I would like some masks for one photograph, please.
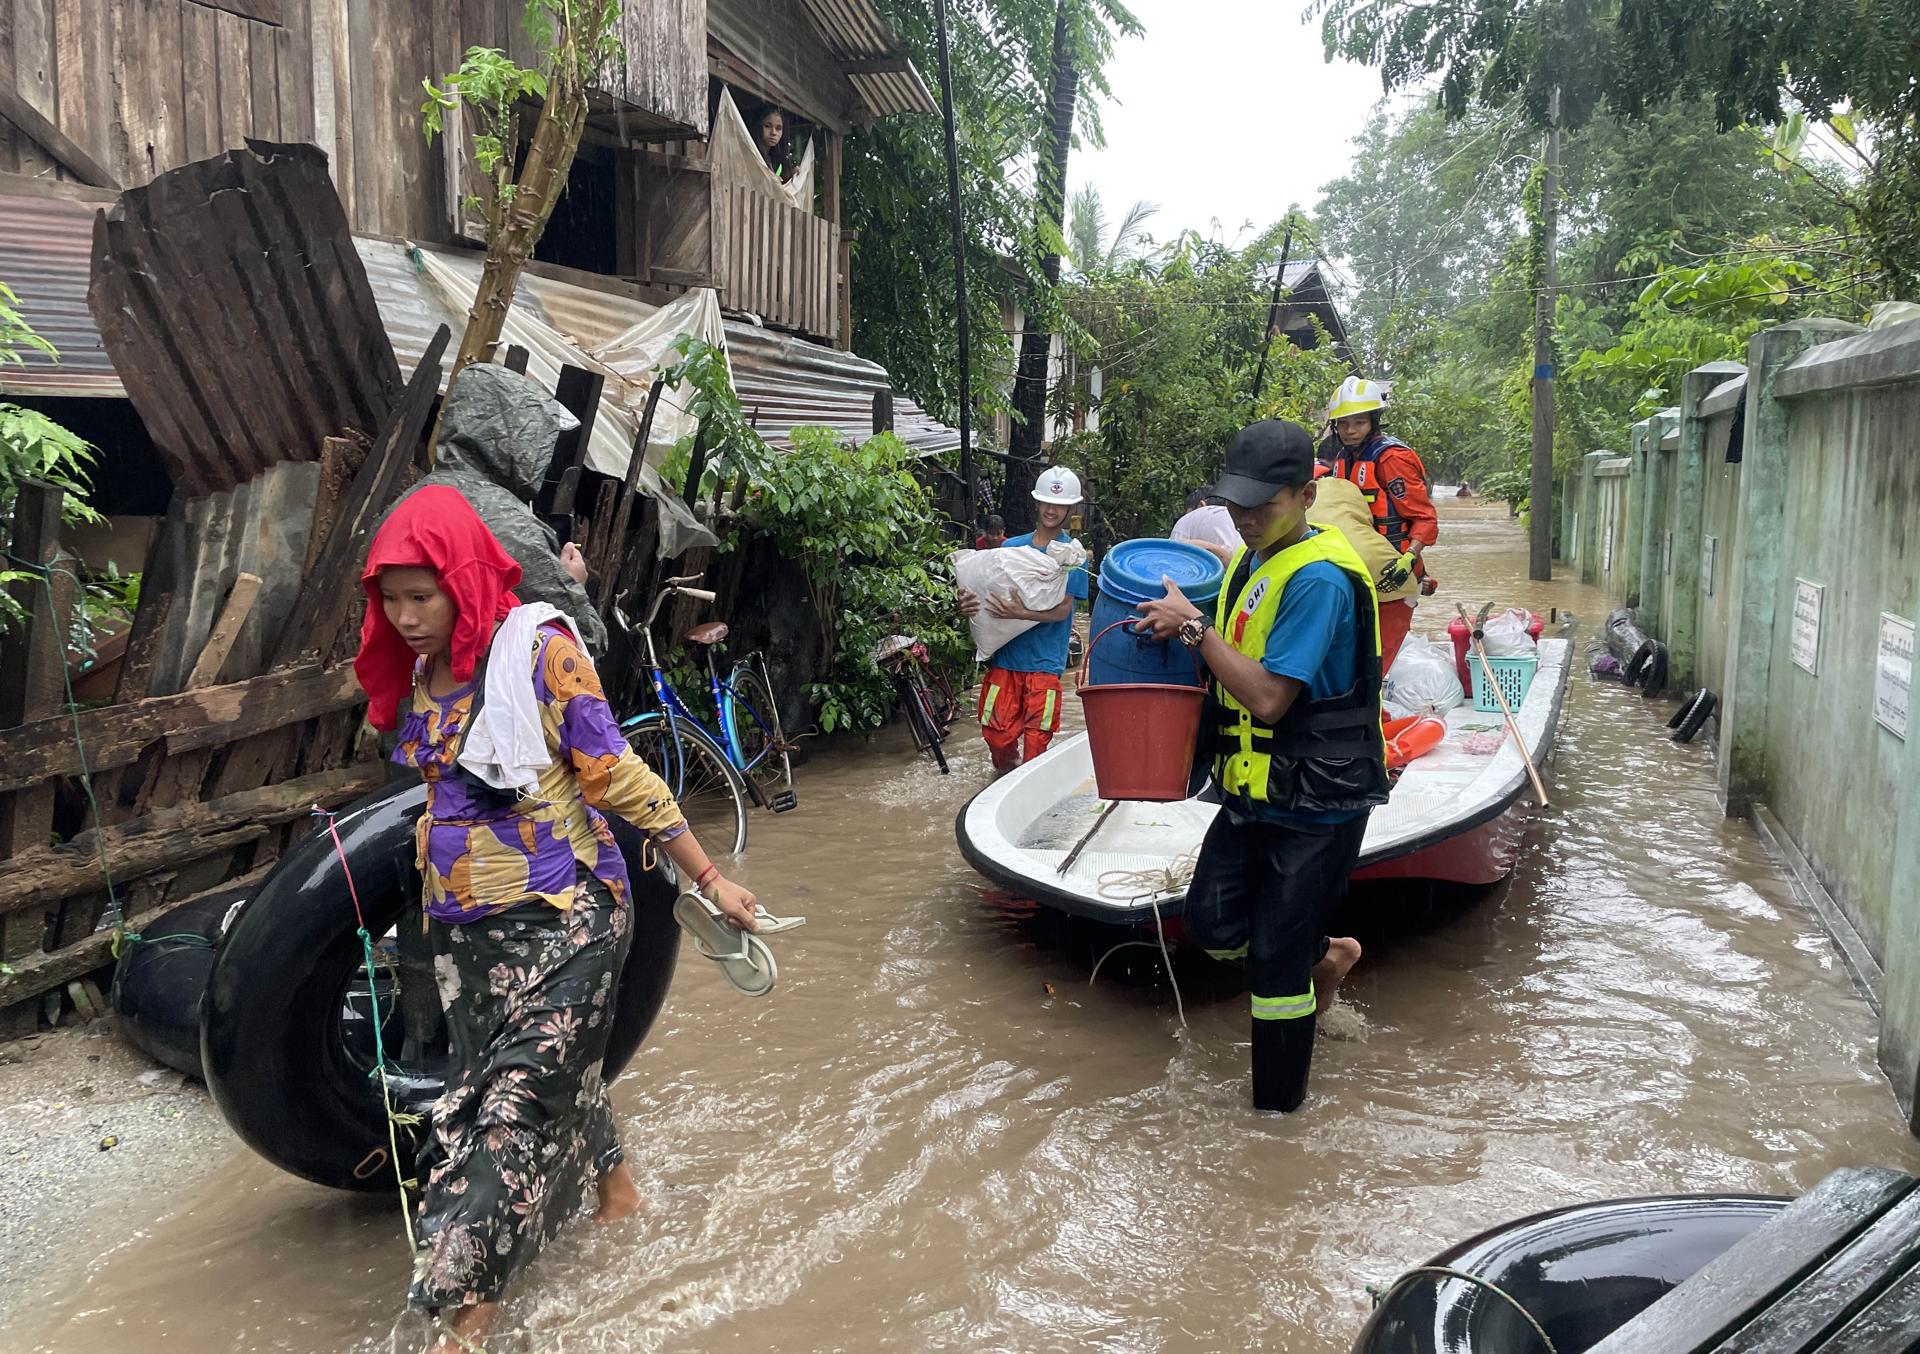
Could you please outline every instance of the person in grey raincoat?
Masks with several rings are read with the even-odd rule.
[[[514,593],[524,602],[548,602],[566,614],[592,657],[605,654],[608,638],[607,627],[585,594],[585,565],[571,543],[563,552],[555,532],[536,516],[530,505],[546,476],[559,435],[578,426],[578,420],[534,379],[494,364],[473,363],[457,374],[443,403],[432,471],[398,501],[429,485],[447,485],[462,495],[523,571]]]

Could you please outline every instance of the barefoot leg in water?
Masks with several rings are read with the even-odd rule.
[[[459,1307],[452,1316],[442,1316],[441,1321],[451,1334],[442,1337],[432,1348],[429,1354],[463,1354],[472,1349],[479,1348],[498,1315],[499,1306],[498,1302],[485,1302]]]
[[[1358,941],[1350,937],[1331,938],[1327,953],[1312,969],[1311,975],[1318,1006],[1322,1011],[1332,1005],[1345,978],[1361,956],[1362,951]]]
[[[624,1161],[617,1164],[601,1178],[598,1187],[598,1206],[594,1215],[595,1224],[611,1223],[630,1216],[642,1208],[642,1197]]]

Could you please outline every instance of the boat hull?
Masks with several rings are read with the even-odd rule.
[[[956,838],[968,865],[1008,893],[1069,914],[1123,926],[1177,918],[1184,903],[1185,875],[1217,808],[1198,799],[1156,804],[1099,800],[1087,740],[1080,735],[1058,741],[1047,753],[983,789],[957,815]],[[1516,715],[1520,747],[1507,735],[1500,718],[1461,708],[1448,714],[1449,735],[1436,750],[1408,766],[1387,805],[1373,812],[1353,878],[1355,882],[1410,881],[1469,886],[1490,886],[1509,876],[1518,860],[1534,800],[1519,747],[1540,767],[1550,759],[1570,668],[1570,640],[1542,640],[1540,670]]]

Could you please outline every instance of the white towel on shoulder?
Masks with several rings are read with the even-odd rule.
[[[527,797],[537,797],[539,775],[552,762],[532,678],[540,627],[557,619],[573,630],[565,615],[550,603],[534,602],[516,606],[500,624],[492,641],[477,714],[473,719],[457,760],[461,767],[493,788],[515,790]]]

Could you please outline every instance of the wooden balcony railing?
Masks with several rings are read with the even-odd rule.
[[[790,206],[769,194],[728,182],[715,184],[718,215],[715,225],[716,265],[722,302],[728,308],[756,313],[769,326],[796,331],[832,344],[840,340],[840,228],[822,218]]]

